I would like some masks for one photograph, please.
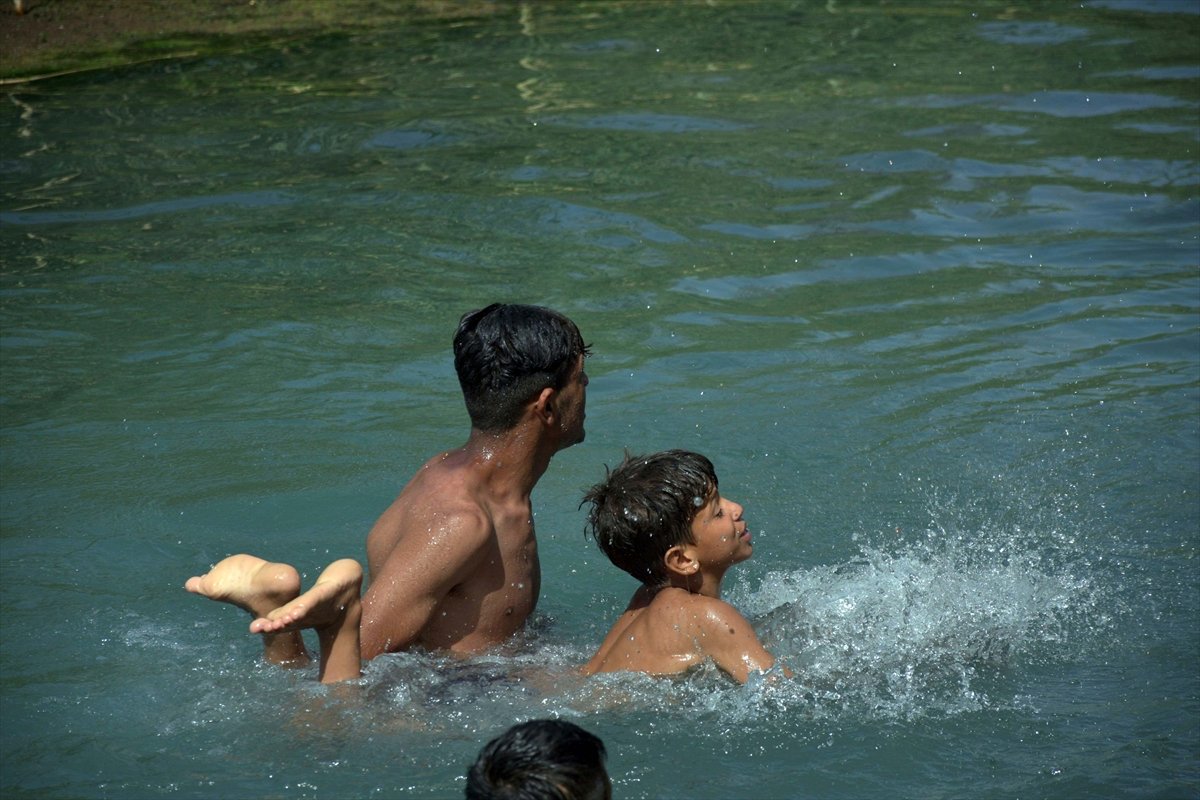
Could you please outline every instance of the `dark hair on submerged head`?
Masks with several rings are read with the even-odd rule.
[[[718,481],[712,462],[703,455],[683,450],[670,450],[646,456],[626,456],[621,464],[585,494],[583,503],[591,503],[587,521],[588,531],[611,562],[643,583],[654,585],[667,580],[663,556],[674,546],[694,543],[690,525],[699,511],[718,492]]]
[[[515,725],[485,745],[468,773],[465,794],[467,800],[608,800],[611,796],[611,785],[605,766],[606,748],[599,738],[575,724],[561,720],[541,719]]]
[[[544,388],[560,389],[564,387],[580,357],[586,357],[589,352],[577,326],[566,316],[538,305],[492,304],[485,308],[463,314],[453,341],[455,367],[473,428],[494,433],[512,429],[520,419],[525,403]]]

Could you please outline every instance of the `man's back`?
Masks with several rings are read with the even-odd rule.
[[[540,581],[540,570],[528,494],[491,480],[493,465],[477,453],[465,448],[438,455],[425,464],[378,520],[366,540],[371,581],[363,601],[362,651],[365,658],[415,645],[464,653],[476,652],[503,641],[521,627],[536,605]]]

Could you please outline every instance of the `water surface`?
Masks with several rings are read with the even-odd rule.
[[[483,742],[515,721],[546,715],[575,720],[606,740],[617,797],[1182,797],[1200,792],[1200,616],[1195,563],[1200,525],[1200,18],[1193,3],[777,3],[499,4],[486,18],[306,39],[242,52],[55,79],[13,89],[0,117],[0,446],[1,789],[6,797],[444,797],[462,794],[462,775]],[[545,581],[536,619],[517,643],[464,665],[415,652],[376,659],[350,697],[260,664],[243,616],[182,592],[183,580],[232,551],[294,562],[310,580],[332,557],[360,557],[368,527],[423,459],[467,435],[448,347],[459,314],[495,300],[543,303],[571,315],[593,345],[587,442],[558,456],[534,495]],[[710,672],[680,683],[635,676],[575,677],[635,586],[582,537],[581,494],[624,450],[695,448],[714,458],[725,494],[746,505],[756,556],[729,575],[727,592],[798,678],[734,687]]]

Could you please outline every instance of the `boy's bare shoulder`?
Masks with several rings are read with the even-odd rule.
[[[698,594],[693,594],[678,588],[666,588],[659,592],[650,605],[650,609],[656,616],[671,617],[676,619],[677,624],[683,624],[690,628],[705,631],[722,628],[735,632],[741,626],[749,625],[739,611],[732,605],[721,599]]]
[[[711,659],[721,669],[740,683],[745,683],[752,672],[769,670],[776,660],[762,645],[749,621],[732,605],[718,598],[697,594],[668,598],[674,619],[671,625],[690,639],[700,655]]]

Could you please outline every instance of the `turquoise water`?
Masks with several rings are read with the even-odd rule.
[[[1200,10],[1193,1],[1065,3],[497,4],[487,17],[254,47],[233,55],[159,63],[11,87],[0,112],[0,415],[1,794],[7,797],[454,797],[480,744],[518,719],[568,717],[603,737],[618,798],[1196,797],[1200,792],[1200,590],[1196,572],[1200,502]],[[332,557],[360,557],[367,528],[423,458],[465,439],[466,421],[449,360],[450,335],[460,313],[497,299],[545,304],[570,314],[593,345],[587,442],[558,456],[534,495],[545,580],[536,620],[517,643],[463,665],[415,652],[376,659],[349,695],[259,664],[242,615],[184,593],[185,578],[238,550],[296,563],[309,579]],[[796,680],[736,687],[708,672],[684,681],[574,675],[635,587],[584,539],[580,495],[621,452],[693,447],[714,458],[725,494],[745,504],[757,552],[729,576],[726,595],[751,617],[768,647],[797,670]]]

